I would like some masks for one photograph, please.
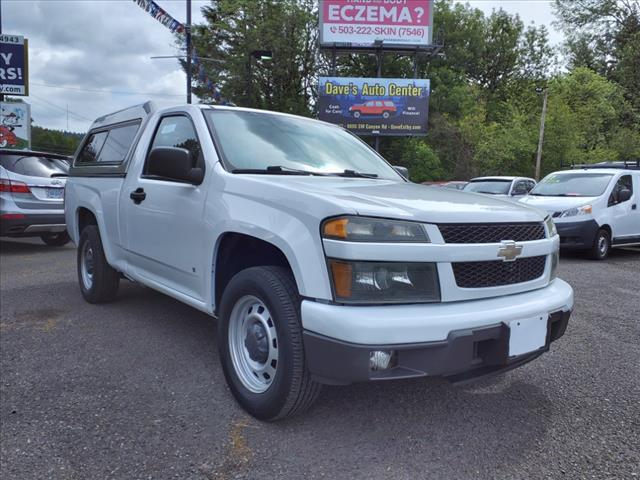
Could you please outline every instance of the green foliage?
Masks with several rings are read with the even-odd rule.
[[[50,129],[34,126],[31,127],[32,138],[32,148],[33,150],[72,155],[75,151],[83,137],[83,134]]]
[[[528,175],[534,174],[542,103],[541,89],[548,89],[548,103],[542,159],[542,174],[573,164],[640,157],[640,96],[636,85],[640,84],[640,9],[638,0],[556,0],[555,9],[567,39],[564,48],[570,68],[567,72],[558,60],[558,50],[550,45],[545,26],[525,26],[517,15],[511,15],[500,9],[488,15],[470,6],[448,0],[436,0],[434,18],[437,32],[442,31],[445,46],[441,57],[418,59],[418,76],[431,79],[429,134],[425,137],[381,138],[381,152],[391,163],[409,167],[413,181],[462,179],[481,174]],[[223,95],[239,105],[283,111],[310,116],[315,115],[317,76],[331,73],[331,57],[318,49],[317,1],[310,0],[214,0],[203,11],[207,23],[194,28],[194,41],[200,56],[215,59],[206,63],[208,76],[221,86]],[[377,65],[375,55],[339,55],[335,71],[338,76],[376,76]],[[413,58],[386,53],[382,66],[384,77],[413,77]],[[261,60],[250,57],[254,50],[272,50],[273,60]],[[207,102],[213,100],[204,85],[198,84],[197,94]]]

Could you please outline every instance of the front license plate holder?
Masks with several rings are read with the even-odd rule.
[[[521,355],[538,350],[546,345],[548,318],[548,313],[535,316],[514,320],[509,323],[510,332],[509,343],[509,356],[512,357]]]

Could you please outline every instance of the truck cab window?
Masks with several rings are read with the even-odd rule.
[[[191,121],[188,117],[181,115],[163,117],[157,128],[149,153],[153,148],[160,147],[172,147],[183,148],[187,150],[191,153],[193,163],[193,167],[204,168],[204,160],[201,147],[194,127]],[[145,175],[148,170],[148,157],[144,169]]]

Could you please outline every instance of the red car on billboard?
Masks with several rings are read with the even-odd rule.
[[[388,100],[380,101],[382,100],[373,100],[360,104],[355,104],[348,109],[354,118],[359,118],[364,115],[382,116],[383,118],[387,119],[393,114],[397,113],[397,108],[392,101]]]
[[[9,147],[15,147],[18,143],[18,138],[13,132],[12,128],[4,126],[0,126],[0,148]]]

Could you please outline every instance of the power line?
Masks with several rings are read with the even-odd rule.
[[[30,82],[32,86],[33,85],[44,86],[44,87],[64,89],[67,90],[87,92],[100,93],[106,93],[120,95],[138,95],[151,96],[174,97],[182,97],[185,95],[179,94],[171,94],[143,92],[133,91],[116,91],[105,89],[90,89],[86,88],[56,85],[44,83]]]
[[[85,120],[91,122],[94,120],[77,113],[70,110],[68,108],[62,107],[42,98],[32,94],[30,94],[30,98],[33,97],[33,99],[38,100],[36,101],[42,102],[58,109],[64,112],[67,112],[83,120]]]

